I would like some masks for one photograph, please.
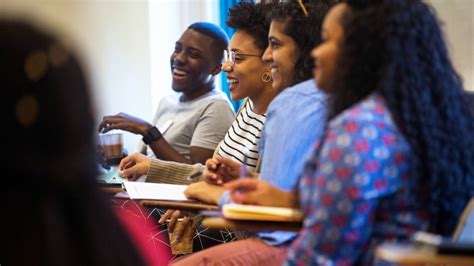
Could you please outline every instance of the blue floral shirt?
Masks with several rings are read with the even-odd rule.
[[[304,174],[300,176],[299,187],[300,206],[304,212],[305,216],[303,227],[297,238],[290,246],[286,265],[372,265],[373,250],[381,241],[407,239],[417,230],[426,230],[427,215],[425,210],[417,204],[415,186],[418,177],[410,146],[394,123],[384,100],[380,95],[372,94],[362,101],[340,114],[330,122],[322,142],[315,145],[314,153],[305,166]]]

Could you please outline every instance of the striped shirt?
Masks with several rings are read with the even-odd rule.
[[[218,154],[223,157],[228,157],[243,163],[244,159],[244,151],[248,149],[247,158],[247,164],[248,170],[255,171],[259,157],[259,154],[257,146],[261,136],[261,130],[264,124],[266,117],[265,115],[256,114],[253,109],[253,105],[249,99],[246,104],[242,109],[231,126],[219,148]]]

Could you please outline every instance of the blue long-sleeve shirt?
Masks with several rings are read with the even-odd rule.
[[[272,101],[268,108],[267,115],[267,120],[264,126],[259,148],[261,155],[261,165],[260,178],[284,190],[289,191],[295,189],[298,181],[298,177],[302,170],[305,162],[312,149],[312,145],[322,134],[324,127],[326,111],[325,104],[325,96],[323,92],[316,88],[315,81],[311,79],[284,90]],[[256,235],[269,244],[274,245],[279,245],[294,239],[298,234],[294,232],[273,231],[271,232],[261,232]]]

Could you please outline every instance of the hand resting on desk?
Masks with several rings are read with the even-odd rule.
[[[147,174],[151,164],[151,159],[144,155],[136,152],[126,157],[120,162],[119,167],[120,172],[121,170],[121,175],[129,180],[133,181],[142,176]]]
[[[267,206],[279,207],[298,208],[297,197],[296,193],[282,190],[265,181],[257,179],[246,178],[243,178],[229,182],[223,185],[224,188],[231,191],[231,198],[235,203],[248,204]]]
[[[184,192],[185,196],[190,199],[193,199],[210,204],[214,204],[217,205],[221,196],[225,192],[225,188],[221,186],[210,184],[201,180],[200,182],[193,183],[188,186]]]

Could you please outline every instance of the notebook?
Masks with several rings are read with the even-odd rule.
[[[459,242],[450,239],[444,238],[440,235],[433,234],[427,232],[419,231],[414,234],[412,241],[417,245],[421,247],[431,249],[440,254],[453,255],[474,255],[474,242],[469,242],[465,241],[463,242]]]
[[[188,200],[184,194],[184,190],[186,189],[187,185],[179,185],[159,183],[154,183],[134,182],[124,181],[123,184],[129,198],[135,200],[162,200],[185,201],[195,201]]]
[[[298,209],[277,207],[272,207],[253,205],[247,205],[231,203],[232,204],[225,204],[222,209],[222,214],[226,219],[245,220],[268,221],[276,221],[293,222],[297,222],[302,221],[303,217],[303,213]]]

